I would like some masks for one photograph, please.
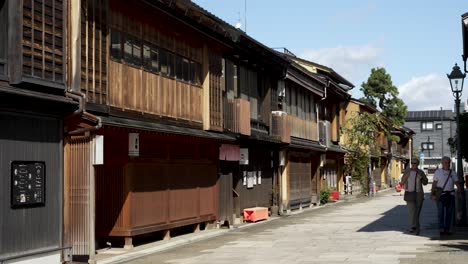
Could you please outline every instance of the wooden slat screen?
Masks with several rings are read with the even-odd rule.
[[[106,104],[108,99],[107,82],[107,55],[108,49],[107,38],[108,34],[107,17],[108,4],[106,0],[82,0],[81,3],[81,86],[82,92],[86,94],[88,102],[102,104]]]
[[[24,76],[38,78],[56,83],[63,84],[64,82],[64,5],[62,0],[49,0],[45,1],[29,0],[23,0],[23,10],[22,59],[23,63],[22,72]]]
[[[292,204],[302,203],[302,201],[310,201],[311,195],[311,163],[310,158],[306,157],[290,156],[289,165],[290,192],[290,199]]]
[[[311,140],[318,140],[317,125],[317,123],[313,121],[307,120],[302,119],[295,116],[288,115],[287,117],[289,121],[289,125],[291,130],[291,136]]]
[[[271,136],[278,138],[282,142],[286,143],[290,143],[291,141],[291,135],[290,124],[289,124],[287,115],[280,115],[274,114],[272,115]]]
[[[90,208],[90,169],[92,168],[91,159],[92,143],[91,138],[76,138],[68,140],[65,149],[65,159],[66,161],[64,186],[66,195],[65,200],[65,224],[64,239],[66,244],[73,246],[73,255],[85,255],[89,254],[91,241],[89,236],[87,235],[90,227],[89,218]]]
[[[220,56],[216,54],[211,53],[209,58],[210,90],[210,129],[215,130],[222,131],[223,127],[223,108],[222,106],[223,102],[221,81],[222,71],[222,60]]]

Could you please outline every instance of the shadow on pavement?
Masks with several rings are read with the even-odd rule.
[[[375,232],[398,231],[404,233],[408,233],[409,235],[408,228],[409,228],[408,223],[408,213],[406,205],[398,205],[393,208],[383,213],[381,217],[377,220],[372,222],[358,230],[358,232]],[[433,229],[426,223],[425,225],[421,217],[421,221],[422,229],[420,235],[427,235],[427,233],[423,231],[428,228]]]
[[[440,246],[446,249],[459,250],[468,252],[468,227],[454,227],[453,234],[449,236],[440,236],[439,234],[437,218],[437,209],[435,204],[432,200],[428,199],[429,195],[430,194],[426,193],[426,198],[424,201],[420,217],[421,229],[419,236],[427,237],[431,240],[440,240],[441,242]],[[380,218],[359,229],[358,232],[378,232],[395,231],[411,235],[408,230],[409,226],[408,221],[408,210],[406,206],[400,204],[382,214]]]

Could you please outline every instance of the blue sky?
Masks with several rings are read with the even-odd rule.
[[[385,67],[392,77],[394,84],[400,89],[400,96],[408,106],[409,110],[446,109],[453,109],[453,97],[450,93],[450,85],[445,73],[449,73],[455,62],[462,66],[461,14],[468,12],[468,0],[405,0],[368,0],[359,1],[331,0],[327,1],[307,0],[247,0],[247,34],[270,47],[286,47],[298,56],[332,67],[355,85],[353,96],[358,98],[363,95],[358,89],[367,78],[372,67]],[[196,0],[195,2],[225,21],[233,25],[238,22],[240,13],[242,29],[245,29],[245,0]]]

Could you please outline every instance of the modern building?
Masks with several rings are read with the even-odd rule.
[[[454,157],[456,156],[448,143],[449,139],[455,136],[456,132],[456,126],[455,113],[451,110],[428,110],[424,111],[408,111],[404,126],[412,130],[416,133],[413,137],[414,154],[415,152],[421,158],[422,167],[430,173],[440,165],[441,157],[445,156]]]

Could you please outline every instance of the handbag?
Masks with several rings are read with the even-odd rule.
[[[404,196],[404,200],[408,202],[415,202],[417,198],[417,194],[416,189],[417,188],[416,183],[417,178],[417,174],[416,172],[415,178],[415,182],[414,186],[415,190],[413,192],[405,191]]]
[[[432,194],[436,197],[436,200],[439,200],[441,196],[444,192],[445,187],[449,179],[450,179],[452,170],[450,170],[449,174],[442,188],[441,187],[437,187],[434,189]]]

